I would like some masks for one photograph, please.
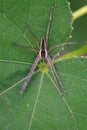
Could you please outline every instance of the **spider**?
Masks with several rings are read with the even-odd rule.
[[[54,6],[53,4],[50,11],[50,16],[49,18],[47,30],[45,38],[43,36],[41,39],[40,45],[39,47],[38,41],[31,29],[29,25],[27,25],[29,31],[32,35],[36,43],[39,50],[34,50],[36,49],[25,47],[27,46],[20,45],[16,43],[14,44],[20,47],[24,48],[28,50],[34,51],[38,53],[36,58],[35,59],[30,71],[27,77],[26,78],[25,82],[24,83],[20,92],[20,94],[23,94],[25,89],[26,89],[27,86],[30,81],[31,78],[34,72],[34,71],[36,68],[38,64],[41,60],[45,60],[47,61],[53,75],[54,79],[59,91],[62,93],[63,90],[64,92],[64,88],[63,85],[60,80],[59,76],[57,74],[51,58],[49,54],[49,52],[55,49],[56,47],[61,46],[68,44],[72,44],[72,42],[66,43],[62,43],[64,44],[54,46],[48,50],[47,51],[48,46],[48,42],[50,30],[53,18]]]

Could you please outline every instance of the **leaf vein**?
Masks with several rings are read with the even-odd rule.
[[[32,129],[31,128],[32,123],[34,116],[37,105],[40,93],[40,92],[42,85],[43,77],[43,73],[42,75],[40,85],[38,90],[36,98],[34,107],[32,113],[31,118],[29,123],[28,130]]]

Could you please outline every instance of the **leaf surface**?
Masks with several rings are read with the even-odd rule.
[[[48,48],[58,44],[65,42],[69,39],[72,28],[72,18],[70,10],[69,5],[65,0],[54,0],[54,4],[52,0],[45,1],[47,0],[42,1],[38,0],[28,0],[22,1],[18,0],[8,0],[10,1],[5,0],[0,2],[0,126],[2,130],[7,130],[5,129],[13,130],[17,129],[18,130],[60,130],[86,130],[87,112],[87,70],[86,68],[87,64],[87,58],[79,58],[75,59],[75,58],[63,60],[56,63],[55,66],[57,72],[60,77],[63,84],[68,93],[62,97],[60,96],[54,82],[51,72],[49,70],[48,74],[44,74],[38,71],[38,66],[23,96],[20,95],[19,92],[22,86],[26,76],[29,72],[36,56],[36,53],[20,48],[12,44],[14,42],[30,47],[38,49],[35,42],[25,25],[27,22],[31,28],[40,42],[41,37],[45,37],[50,11],[52,4],[56,5],[55,6],[54,11],[53,21],[50,34]],[[55,52],[49,55],[53,56],[57,53]]]

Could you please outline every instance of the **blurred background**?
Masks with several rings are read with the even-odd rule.
[[[87,14],[83,15],[82,17],[80,17],[74,21],[73,25],[74,29],[72,32],[72,38],[69,40],[72,41],[79,43],[80,45],[84,45],[85,43],[83,42],[87,42]],[[87,5],[87,0],[70,0],[68,1],[72,4],[70,4],[72,12],[73,12],[86,5]]]

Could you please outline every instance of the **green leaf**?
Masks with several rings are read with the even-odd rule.
[[[38,39],[40,44],[41,37],[45,36],[49,17],[50,11],[52,4],[55,4],[53,20],[49,40],[49,47],[59,44],[68,40],[70,36],[72,28],[72,18],[69,6],[69,3],[66,2],[66,0],[53,0],[55,1],[50,0],[46,1],[46,0],[41,1],[37,0],[27,0],[23,1],[19,0],[8,0],[10,1],[5,0],[0,2],[0,128],[3,130],[9,129],[10,130],[70,130],[86,130],[87,112],[87,92],[86,88],[87,84],[87,75],[86,70],[87,72],[87,58],[80,58],[76,59],[74,58],[61,61],[55,64],[56,70],[67,92],[63,97],[60,96],[53,80],[52,73],[51,75],[50,69],[46,75],[46,73],[42,73],[37,69],[34,74],[23,95],[21,96],[19,92],[22,86],[26,76],[29,72],[36,56],[36,53],[20,48],[12,44],[14,42],[34,48],[38,48],[37,47],[34,40],[31,35],[25,27],[25,23],[28,23]],[[54,56],[55,52],[49,55]]]

